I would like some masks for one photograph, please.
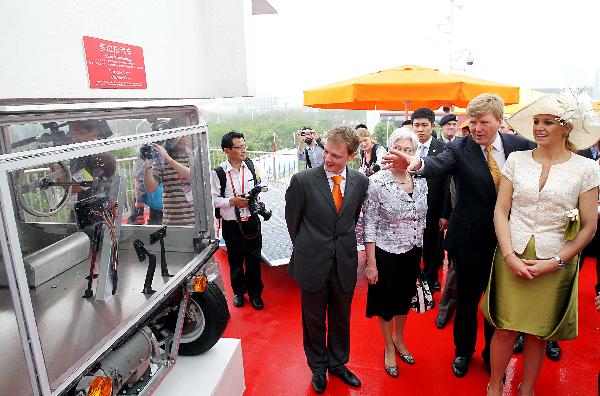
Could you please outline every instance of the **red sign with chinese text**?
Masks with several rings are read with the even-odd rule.
[[[143,55],[143,51],[141,47],[85,36],[83,38],[90,88],[111,89],[146,89],[147,87],[145,68]]]

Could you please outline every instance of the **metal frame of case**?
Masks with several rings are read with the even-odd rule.
[[[15,216],[15,203],[11,193],[9,172],[43,164],[52,161],[60,161],[182,136],[189,136],[195,140],[199,152],[192,166],[194,176],[193,183],[194,201],[204,203],[196,208],[196,232],[206,232],[214,236],[214,225],[211,208],[209,147],[205,124],[201,121],[198,125],[127,136],[117,136],[106,139],[15,153],[0,154],[0,228],[6,237],[0,239],[0,246],[6,267],[7,277],[28,373],[35,395],[57,395],[66,390],[113,346],[153,312],[156,307],[190,279],[217,249],[213,243],[189,262],[155,294],[149,297],[145,305],[129,320],[116,327],[107,341],[99,343],[90,356],[56,384],[50,384],[26,275],[20,246],[17,220]],[[55,120],[73,120],[103,116],[110,118],[120,115],[144,116],[156,110],[196,110],[185,103],[170,101],[95,103],[91,104],[0,107],[0,128],[10,125]],[[156,375],[151,381],[156,384],[168,370],[167,366],[161,375]],[[4,139],[0,138],[0,153],[6,152]],[[180,302],[183,308],[187,302],[186,297]],[[173,342],[174,349],[178,346],[179,340]],[[175,337],[180,336],[180,331],[176,331]],[[89,106],[87,110],[80,109]]]

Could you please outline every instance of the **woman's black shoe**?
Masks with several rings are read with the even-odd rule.
[[[524,345],[524,335],[523,333],[519,333],[519,334],[515,340],[513,348],[513,352],[514,354],[518,354],[522,353]]]
[[[546,348],[546,356],[553,361],[558,361],[560,358],[561,354],[561,350],[557,342],[555,341],[548,341]]]

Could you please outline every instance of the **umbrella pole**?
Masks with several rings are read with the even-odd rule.
[[[405,120],[408,120],[408,111],[409,101],[404,101],[405,108],[404,113]]]

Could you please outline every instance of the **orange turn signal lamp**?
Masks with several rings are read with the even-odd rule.
[[[112,381],[109,377],[100,376],[95,378],[90,384],[87,395],[90,396],[112,396]]]
[[[206,276],[202,275],[196,275],[194,278],[193,286],[194,292],[199,292],[201,293],[205,291],[207,287],[208,283]]]

